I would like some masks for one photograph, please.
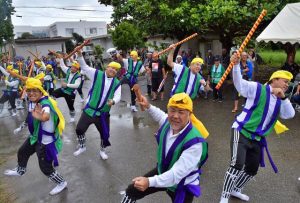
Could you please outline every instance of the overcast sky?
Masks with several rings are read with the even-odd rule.
[[[81,20],[96,21],[104,21],[109,22],[111,21],[112,7],[99,4],[97,0],[49,0],[45,1],[37,0],[13,0],[13,5],[16,11],[12,18],[13,25],[20,25],[43,26],[47,26],[57,21],[77,21]],[[56,9],[52,7],[61,8],[72,9],[76,10],[70,10]],[[95,11],[77,11],[79,10],[97,10]],[[23,8],[25,7],[31,7],[29,8]],[[44,7],[42,8],[36,8],[38,7]]]

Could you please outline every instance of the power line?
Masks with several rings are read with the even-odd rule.
[[[15,8],[34,9],[32,8],[36,9],[34,8],[41,9],[41,8],[50,9],[48,8],[63,10],[78,11],[87,11],[91,12],[95,11],[108,12],[112,13],[113,11],[102,10],[98,9],[82,9],[70,8],[70,7],[68,8],[64,7],[48,6],[15,6]]]

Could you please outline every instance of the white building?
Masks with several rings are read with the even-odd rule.
[[[73,21],[71,22],[56,22],[48,26],[14,26],[14,30],[15,38],[21,37],[23,33],[27,32],[37,37],[71,37],[72,33],[76,33],[80,35],[84,38],[89,38],[101,35],[106,35],[107,33],[107,25],[105,21]]]

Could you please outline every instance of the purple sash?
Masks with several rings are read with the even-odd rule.
[[[53,162],[54,166],[55,167],[59,165],[57,156],[58,154],[58,152],[55,145],[55,142],[52,142],[52,143],[45,145],[46,149],[46,160],[50,162],[54,161]]]
[[[109,141],[110,134],[109,131],[109,124],[107,123],[107,119],[109,115],[110,114],[106,112],[102,112],[100,115],[100,120],[101,128],[100,132],[101,138],[103,142],[104,147],[110,146],[111,145]]]
[[[177,188],[175,192],[176,193],[175,198],[175,199],[174,203],[184,203],[186,192],[189,192],[195,196],[198,197],[201,195],[201,190],[199,185],[191,185],[193,184],[184,185],[186,178],[193,175],[197,173],[201,174],[201,170],[200,169],[192,172],[186,177],[181,180],[177,186]],[[199,179],[199,178],[200,177],[196,178]]]
[[[262,137],[260,142],[261,150],[261,156],[260,163],[261,167],[265,167],[264,154],[264,149],[266,149],[267,155],[269,159],[269,161],[275,173],[279,172],[278,171],[278,170],[272,158],[268,149],[267,141],[265,137]]]

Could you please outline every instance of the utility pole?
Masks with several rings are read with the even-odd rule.
[[[12,35],[11,39],[8,40],[9,46],[9,50],[11,50],[11,52],[12,56],[10,57],[14,58],[16,56],[15,45],[14,35]],[[12,22],[11,15],[12,14],[8,15],[8,20],[11,25],[12,25]],[[9,5],[12,5],[12,0],[8,0]]]

